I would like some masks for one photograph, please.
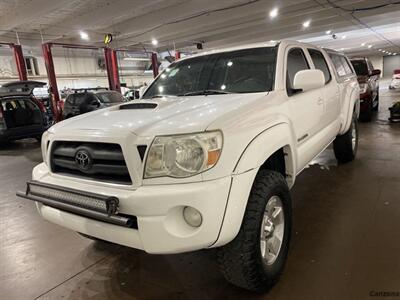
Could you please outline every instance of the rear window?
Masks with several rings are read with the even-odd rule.
[[[365,60],[351,60],[351,62],[354,68],[357,75],[362,75],[364,76],[369,74],[368,72],[368,68],[367,64]]]
[[[120,94],[116,92],[102,92],[96,94],[97,98],[103,103],[118,103],[123,102],[125,101],[124,97]]]

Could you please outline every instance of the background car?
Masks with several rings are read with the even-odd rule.
[[[357,75],[360,88],[360,119],[363,121],[371,121],[373,111],[377,111],[379,107],[379,80],[381,72],[380,70],[374,68],[371,62],[368,58],[352,58],[351,61]]]
[[[400,87],[400,69],[395,69],[393,73],[392,80],[389,86],[389,89],[399,89]]]
[[[45,86],[47,84],[43,82],[31,81],[20,81],[4,84],[0,89],[0,142],[4,141],[8,141],[32,137],[40,140],[42,134],[51,124],[44,104],[33,96],[33,88]]]
[[[62,114],[64,119],[66,119],[82,114],[99,109],[116,105],[126,102],[126,99],[118,92],[105,89],[96,88],[94,89],[85,89],[75,90],[75,92],[68,95],[65,101]]]

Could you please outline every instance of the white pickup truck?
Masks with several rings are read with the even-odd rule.
[[[294,184],[296,176],[321,152],[332,143],[337,160],[344,163],[353,160],[356,154],[358,142],[359,89],[356,75],[348,59],[342,54],[299,42],[283,41],[278,43],[265,43],[207,52],[177,61],[164,70],[147,89],[141,100],[108,108],[66,120],[50,128],[42,138],[43,163],[34,168],[32,181],[28,182],[26,192],[17,192],[19,196],[35,201],[40,214],[44,219],[91,237],[159,254],[186,252],[208,248],[218,248],[219,263],[227,280],[236,285],[254,291],[265,291],[276,281],[283,268],[288,251],[291,228],[291,200],[289,190]]]

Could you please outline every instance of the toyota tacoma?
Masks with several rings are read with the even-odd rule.
[[[177,253],[217,247],[219,265],[226,279],[233,284],[252,291],[264,291],[271,287],[282,271],[288,253],[292,221],[292,208],[289,190],[294,184],[296,177],[316,156],[333,142],[334,153],[341,164],[355,159],[358,143],[359,87],[356,74],[348,59],[343,54],[299,42],[283,41],[278,43],[266,43],[206,52],[176,61],[163,71],[146,90],[141,100],[107,108],[60,122],[45,132],[42,141],[43,162],[34,168],[32,181],[28,182],[26,192],[17,192],[19,196],[35,201],[38,211],[44,219],[87,236],[158,254]]]

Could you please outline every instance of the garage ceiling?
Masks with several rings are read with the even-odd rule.
[[[197,42],[203,42],[206,49],[254,42],[284,39],[299,39],[350,53],[355,55],[370,54],[378,54],[380,49],[400,54],[400,1],[358,0],[349,1],[323,0],[302,1],[296,0],[273,1],[261,0],[116,0],[2,0],[0,4],[0,40],[5,41],[16,42],[18,37],[22,45],[37,46],[43,41],[100,44],[105,33],[114,33],[113,46],[165,50],[173,47],[190,49]],[[89,34],[90,41],[82,41],[79,34],[81,30]],[[271,19],[268,13],[274,8],[279,8],[277,18]],[[311,21],[310,26],[305,29],[302,25],[307,20]],[[379,8],[357,11],[350,10],[371,7]],[[152,46],[152,39],[158,39],[158,46]],[[336,34],[337,39],[332,39],[332,34]],[[329,35],[325,32],[329,30],[333,32]]]

